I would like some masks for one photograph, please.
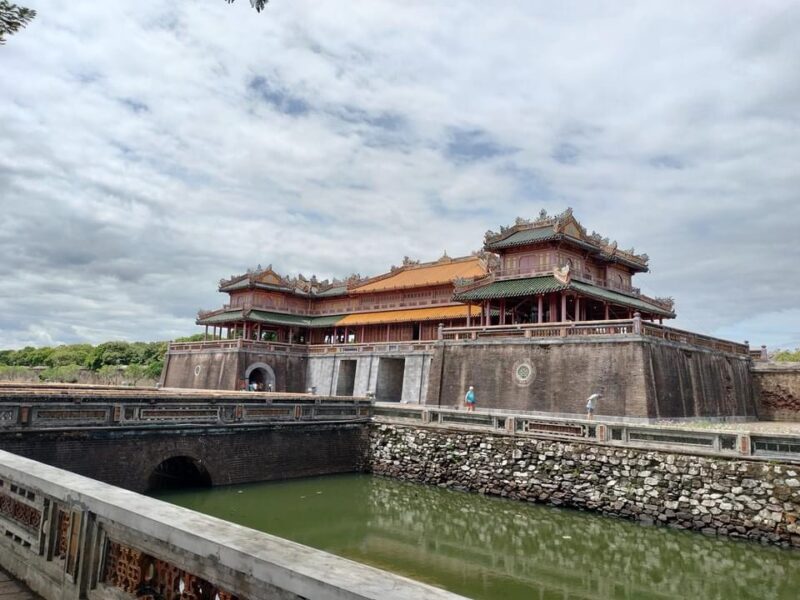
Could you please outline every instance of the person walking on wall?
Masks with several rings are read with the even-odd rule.
[[[476,400],[475,394],[473,386],[469,386],[469,388],[465,395],[465,400],[464,400],[467,412],[474,412]]]
[[[595,392],[588,397],[586,405],[587,415],[587,419],[592,420],[594,416],[594,413],[598,399],[602,397],[602,393]]]

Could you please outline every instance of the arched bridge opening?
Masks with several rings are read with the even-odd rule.
[[[148,478],[147,491],[170,489],[179,489],[205,487],[212,487],[212,480],[210,474],[201,462],[189,456],[174,456],[163,461],[157,465]]]
[[[257,391],[276,391],[276,380],[275,373],[271,366],[264,363],[256,363],[249,366],[245,372],[245,378],[248,389],[253,389]]]

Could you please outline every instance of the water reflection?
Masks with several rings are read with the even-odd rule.
[[[577,512],[496,499],[362,475],[349,475],[238,487],[160,494],[163,499],[418,579],[476,598],[615,599],[680,598],[794,600],[800,587],[800,553],[659,528],[643,527],[627,522]]]

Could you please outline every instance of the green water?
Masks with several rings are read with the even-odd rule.
[[[400,574],[474,598],[542,600],[615,599],[652,599],[797,600],[800,596],[800,552],[714,538],[566,510],[492,498],[364,475],[346,475],[210,489],[158,493],[161,499]]]

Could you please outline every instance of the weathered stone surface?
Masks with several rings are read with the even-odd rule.
[[[370,429],[370,452],[368,463],[373,473],[428,484],[523,500],[596,511],[604,514],[708,533],[753,539],[775,544],[800,546],[796,516],[800,510],[800,488],[790,486],[785,474],[794,467],[778,464],[674,454],[666,452],[594,446],[589,444],[400,425],[373,424]],[[780,501],[774,500],[772,491],[780,487],[784,492]],[[636,468],[620,469],[618,464]]]
[[[359,423],[277,423],[268,425],[246,426],[167,427],[158,429],[134,431],[88,430],[69,432],[50,432],[0,433],[0,449],[134,491],[141,492],[147,490],[149,477],[160,463],[172,457],[185,456],[196,460],[206,468],[213,485],[221,485],[321,475],[362,470],[366,444],[366,425]]]
[[[757,397],[759,402],[758,406],[759,418],[765,420],[788,421],[800,421],[800,364],[794,363],[787,365],[783,365],[767,363],[756,363],[753,368],[753,376]]]
[[[550,340],[546,343],[519,339],[496,341],[448,341],[437,344],[431,367],[426,403],[430,405],[459,405],[466,388],[474,384],[478,397],[478,406],[485,407],[570,414],[584,414],[586,397],[601,388],[604,395],[597,408],[597,415],[624,416],[648,419],[694,417],[755,416],[756,410],[748,359],[659,340],[632,337],[620,340]],[[529,385],[520,385],[514,376],[514,364],[529,363],[534,373]]]

